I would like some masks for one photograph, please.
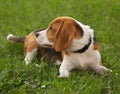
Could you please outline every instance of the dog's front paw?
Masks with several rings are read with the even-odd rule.
[[[65,74],[61,74],[57,77],[60,78],[67,78],[69,75],[69,73]]]
[[[63,75],[59,75],[58,78],[67,78],[68,76]]]

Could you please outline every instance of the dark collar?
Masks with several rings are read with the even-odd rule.
[[[88,44],[87,44],[82,48],[76,51],[72,51],[75,53],[82,53],[86,51],[89,47],[91,43],[91,37],[90,35],[89,40]]]

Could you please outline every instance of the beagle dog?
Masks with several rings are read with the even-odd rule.
[[[59,71],[60,75],[57,77],[68,77],[71,70],[76,68],[79,69],[87,70],[88,69],[92,70],[101,75],[105,74],[106,73],[108,69],[102,65],[101,60],[100,49],[98,44],[94,35],[94,30],[92,29],[87,25],[85,25],[74,19],[70,17],[59,17],[55,19],[50,23],[50,24],[47,29],[44,30],[40,32],[36,32],[36,37],[38,44],[42,47],[49,47],[53,48],[58,52],[62,52],[64,53],[63,60],[59,69]]]
[[[17,36],[13,36],[15,35],[10,34],[7,36],[7,40],[11,42],[19,43],[24,44],[24,49],[25,59],[24,59],[27,66],[32,60],[33,60],[36,54],[38,54],[41,60],[42,60],[49,63],[50,64],[60,64],[62,60],[62,56],[61,52],[57,52],[52,48],[44,48],[39,45],[36,41],[36,37],[35,33],[37,32],[41,32],[43,30],[44,32],[44,29],[40,29],[42,30],[38,30],[31,33],[25,37]]]

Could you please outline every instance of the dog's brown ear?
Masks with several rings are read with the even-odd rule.
[[[63,51],[69,47],[71,43],[71,42],[73,39],[73,38],[77,36],[77,32],[80,32],[78,31],[77,30],[75,25],[73,25],[75,24],[70,21],[65,21],[63,22],[62,22],[59,28],[55,37],[55,43],[54,41],[55,45],[55,50],[58,51]]]

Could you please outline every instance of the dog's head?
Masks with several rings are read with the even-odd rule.
[[[40,46],[49,47],[54,47],[56,51],[63,51],[67,49],[71,45],[71,41],[74,39],[80,39],[83,35],[83,31],[81,27],[79,25],[73,18],[67,17],[59,17],[55,19],[50,23],[50,24],[47,29],[44,30],[40,32],[36,32],[36,35],[38,44],[42,45]]]

